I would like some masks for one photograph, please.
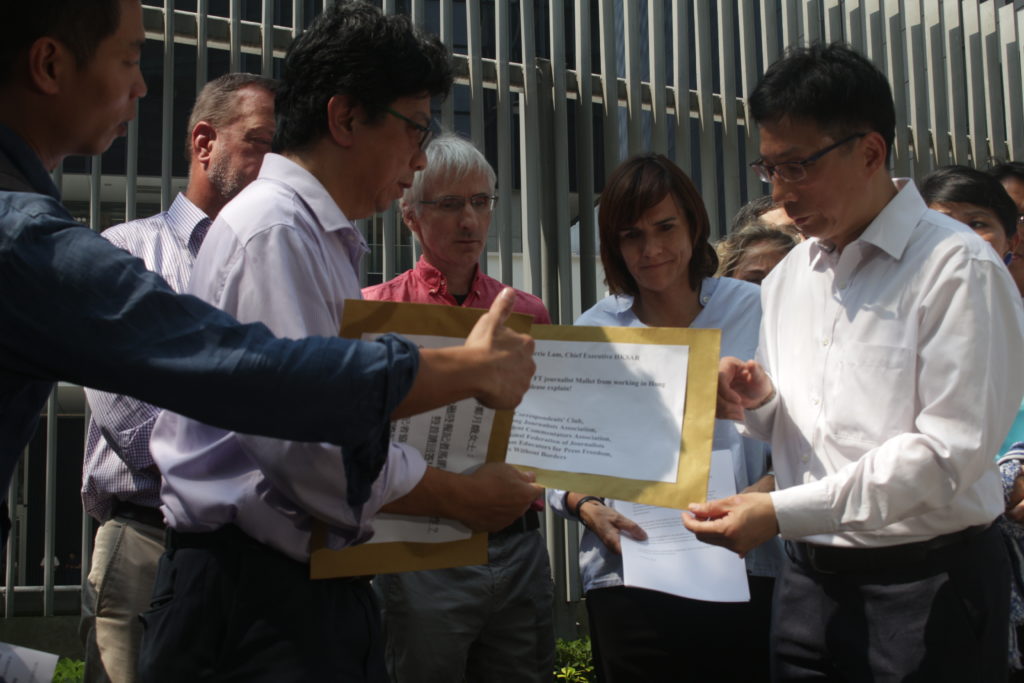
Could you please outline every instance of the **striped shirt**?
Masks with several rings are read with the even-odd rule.
[[[82,497],[86,512],[102,522],[110,518],[118,500],[155,508],[159,507],[160,475],[150,454],[149,438],[160,408],[127,396],[86,389],[86,394],[92,413],[89,423],[84,457]],[[210,219],[183,194],[179,194],[167,211],[112,227],[101,234],[106,239],[144,261],[147,268],[161,275],[176,292],[186,290],[196,255],[210,225]]]

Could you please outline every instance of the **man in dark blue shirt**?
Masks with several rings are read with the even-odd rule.
[[[532,341],[501,324],[511,309],[511,299],[503,297],[461,347],[418,352],[407,340],[392,335],[371,343],[316,337],[297,342],[275,339],[263,325],[239,325],[233,318],[193,297],[177,295],[141,262],[72,220],[48,174],[67,154],[101,154],[134,116],[137,99],[146,93],[138,62],[144,35],[140,0],[36,0],[30,3],[13,3],[0,27],[0,492],[6,492],[13,468],[29,440],[53,382],[59,379],[130,395],[220,427],[281,438],[336,443],[344,449],[349,501],[356,506],[364,501],[385,457],[389,420],[472,396],[493,407],[514,407],[527,388],[533,371]],[[503,465],[477,476],[448,475],[430,482],[431,495],[421,497],[422,514],[436,513],[434,500],[450,493],[488,508],[488,527],[501,528],[523,513],[537,490],[518,472]]]

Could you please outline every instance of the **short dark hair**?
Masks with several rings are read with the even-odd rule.
[[[205,121],[215,128],[229,124],[238,114],[235,110],[236,101],[235,94],[244,88],[253,87],[261,88],[272,94],[277,94],[279,83],[274,79],[254,74],[238,72],[225,74],[205,84],[197,97],[190,113],[186,134],[185,147],[186,159],[191,160],[192,148],[191,132],[200,121]]]
[[[1024,162],[1016,161],[1008,161],[999,163],[988,170],[988,173],[1001,182],[1011,178],[1024,182]]]
[[[764,195],[750,201],[742,207],[740,209],[733,218],[729,229],[729,233],[733,233],[747,225],[754,223],[763,215],[777,206],[770,195]]]
[[[814,123],[837,140],[858,132],[874,131],[881,135],[890,155],[895,135],[895,109],[890,85],[885,75],[868,60],[845,44],[834,43],[828,45],[814,44],[810,46],[789,48],[781,59],[771,65],[747,99],[751,114],[758,125],[776,123],[784,119]]]
[[[384,115],[386,107],[398,98],[426,94],[433,96],[446,94],[451,87],[453,78],[449,52],[437,37],[424,34],[404,14],[384,15],[375,6],[359,1],[343,1],[326,10],[292,43],[285,58],[281,87],[277,94],[275,107],[277,123],[273,147],[275,151],[304,148],[327,133],[327,103],[334,95],[345,94],[365,111],[369,123]]]
[[[951,202],[970,204],[993,211],[1002,223],[1007,237],[1013,237],[1017,231],[1018,211],[1016,205],[998,179],[994,176],[976,169],[960,165],[951,165],[938,168],[925,177],[920,184],[921,195],[927,204]]]
[[[58,40],[70,50],[80,68],[87,64],[93,57],[100,42],[117,31],[120,20],[120,0],[29,0],[5,3],[3,20],[0,24],[0,85],[5,85],[13,78],[15,66],[25,55],[32,44],[41,37],[49,36]]]
[[[600,252],[606,282],[612,294],[626,294],[636,297],[639,293],[637,283],[627,268],[620,249],[620,230],[636,221],[647,211],[671,195],[686,217],[693,245],[688,274],[690,287],[699,292],[702,280],[713,275],[717,268],[717,256],[709,241],[710,223],[703,200],[690,178],[672,161],[660,154],[647,154],[632,157],[613,170],[600,197],[598,221],[600,240]]]

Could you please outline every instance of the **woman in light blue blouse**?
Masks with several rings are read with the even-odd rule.
[[[746,556],[752,599],[749,603],[709,603],[623,585],[619,537],[622,532],[643,539],[644,531],[615,509],[615,502],[575,492],[550,490],[546,499],[557,514],[582,521],[586,528],[581,539],[580,564],[586,595],[595,665],[600,681],[763,680],[768,680],[768,630],[772,586],[781,547],[776,539]],[[704,204],[691,180],[672,161],[660,155],[644,155],[626,161],[612,173],[603,192],[599,212],[600,253],[611,295],[599,302],[575,322],[580,325],[611,326],[666,326],[722,329],[721,354],[752,359],[757,345],[761,312],[758,286],[727,278],[714,279],[718,259],[709,241],[709,223]],[[775,481],[768,473],[765,444],[742,438],[733,422],[716,420],[713,449],[731,451],[737,489],[772,490]]]

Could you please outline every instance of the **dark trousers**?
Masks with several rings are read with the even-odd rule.
[[[1009,613],[1009,561],[997,529],[992,529],[928,553],[925,559],[912,564],[856,573],[823,573],[808,567],[792,547],[776,586],[771,639],[773,681],[923,682],[985,683],[1006,681]]]
[[[750,577],[751,602],[745,603],[715,603],[687,599],[655,591],[622,586],[589,590],[586,596],[595,669],[599,680],[603,683],[651,683],[687,681],[732,681],[755,682],[768,680],[768,638],[773,578]]]
[[[386,683],[378,608],[368,579],[310,580],[308,564],[297,562],[248,537],[235,527],[226,527],[209,534],[184,534],[172,537],[158,567],[151,610],[143,614],[144,632],[139,664],[139,680],[148,683],[263,681],[278,683],[318,681]]]

